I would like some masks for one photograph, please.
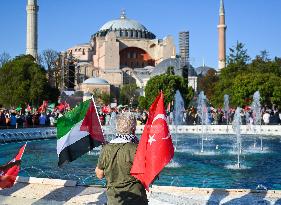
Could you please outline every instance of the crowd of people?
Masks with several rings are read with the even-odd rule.
[[[59,112],[43,112],[41,113],[36,111],[34,112],[29,112],[23,113],[16,111],[12,109],[13,110],[0,110],[0,129],[7,129],[12,128],[10,129],[19,128],[29,128],[36,127],[51,126],[55,126],[56,122],[59,117],[63,115],[63,113]]]
[[[250,107],[246,106],[247,107],[244,107],[240,113],[242,124],[244,125],[258,123],[256,124],[267,125],[280,125],[281,123],[281,113],[277,107],[270,108],[266,106],[262,107],[260,111],[260,116],[257,115]],[[235,113],[235,109],[229,109],[229,111],[225,111],[222,109],[216,109],[212,107],[209,107],[207,113],[207,124],[214,125],[216,125],[231,124],[234,118]],[[201,119],[195,107],[190,107],[190,108],[183,112],[183,117],[182,124],[191,125],[201,124]],[[174,124],[173,121],[173,112],[172,112],[167,116],[169,116],[169,120],[170,124]]]
[[[48,126],[56,126],[57,119],[62,116],[63,116],[64,112],[68,111],[69,109],[61,111],[62,110],[57,110],[41,112],[37,111],[30,112],[19,112],[13,109],[10,110],[4,109],[0,111],[0,129],[15,128],[26,128]],[[148,118],[148,110],[133,109],[126,106],[126,107],[103,109],[98,109],[100,121],[102,125],[110,125],[113,115],[117,115],[119,113],[131,111],[130,112],[134,113],[137,120],[137,125],[144,125]],[[231,109],[227,112],[222,109],[216,109],[210,106],[207,111],[207,123],[211,125],[216,125],[231,124],[233,120],[235,112],[235,109]],[[281,125],[281,113],[277,107],[270,108],[265,106],[261,108],[260,120],[258,120],[258,123],[264,125]],[[196,125],[201,124],[201,119],[195,107],[191,107],[187,109],[182,111],[182,120],[181,125]],[[245,107],[240,113],[243,125],[252,124],[257,121],[257,117],[253,111],[249,107]],[[167,110],[167,120],[170,125],[176,124],[174,118],[175,120],[175,112]]]

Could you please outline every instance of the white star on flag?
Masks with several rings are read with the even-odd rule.
[[[154,138],[155,134],[151,136],[149,134],[149,140],[147,141],[151,144],[150,145],[154,142],[153,141],[157,142],[156,141]]]

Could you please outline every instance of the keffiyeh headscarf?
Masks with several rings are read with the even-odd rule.
[[[131,134],[116,134],[115,136],[116,138],[109,142],[112,143],[127,143],[129,142],[138,144],[139,142],[138,138],[135,135]]]
[[[138,139],[134,134],[136,127],[136,121],[135,117],[132,113],[128,112],[124,112],[126,113],[121,113],[116,116],[116,132],[117,130],[116,138],[113,140],[109,142],[112,143],[128,143],[126,142],[138,143]]]

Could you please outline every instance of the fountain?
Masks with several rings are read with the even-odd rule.
[[[173,115],[173,123],[176,127],[176,131],[177,130],[178,125],[182,125],[185,124],[184,118],[184,114],[185,110],[184,101],[182,96],[179,90],[177,90],[174,98],[174,102]],[[176,134],[176,139],[175,148],[177,148],[177,136]]]
[[[241,113],[241,108],[239,107],[238,106],[235,112],[234,119],[232,123],[233,129],[236,134],[236,140],[237,156],[237,168],[241,169],[239,168],[241,167],[240,160],[240,155],[242,152],[242,147],[241,132],[240,128],[241,122],[242,121],[241,118],[240,111]]]
[[[251,107],[253,113],[253,117],[254,131],[255,133],[260,135],[260,146],[261,151],[263,151],[263,138],[261,134],[260,134],[261,130],[261,108],[260,99],[260,95],[259,91],[256,91],[253,96],[253,101]]]
[[[205,94],[204,96],[204,91],[201,91],[198,97],[197,106],[197,112],[200,118],[201,122],[201,153],[204,152],[204,137],[207,131],[208,119],[208,108],[206,102],[207,100]]]
[[[180,92],[178,91],[180,90],[177,90],[174,98],[174,107],[173,111],[174,117],[173,121],[174,125],[183,125],[185,123],[184,120],[184,113],[185,109],[184,102],[183,98]]]
[[[229,116],[229,95],[225,94],[224,97],[224,109],[223,107],[225,118],[226,116],[227,130],[228,133]]]
[[[177,134],[177,138],[178,146],[172,162],[167,165],[160,175],[160,179],[155,181],[155,185],[174,186],[178,186],[224,188],[246,188],[255,189],[258,185],[263,185],[271,189],[281,189],[281,155],[279,154],[281,151],[280,138],[276,137],[268,137],[263,139],[268,148],[267,152],[260,154],[251,150],[247,151],[251,146],[254,139],[252,135],[243,135],[243,154],[241,158],[242,146],[240,128],[241,121],[240,114],[241,109],[236,111],[233,127],[236,133],[235,146],[235,152],[233,152],[233,135],[228,134],[218,135],[212,135],[210,140],[207,145],[203,135],[204,145],[204,154],[198,154],[198,148],[197,139],[202,137],[201,129],[198,134]],[[41,131],[45,141],[33,140],[29,142],[22,160],[20,176],[55,178],[77,180],[79,185],[102,185],[106,182],[98,180],[93,174],[93,168],[96,164],[99,156],[101,147],[95,148],[90,156],[85,155],[61,168],[57,167],[56,139],[45,140],[45,134],[52,135],[52,130],[46,129],[48,133]],[[22,142],[14,141],[10,143],[0,144],[0,148],[1,164],[8,162],[18,150],[22,143]],[[26,131],[20,130],[29,140],[34,135],[40,135],[34,130]],[[10,132],[0,133],[1,136],[5,136],[5,140],[9,141],[15,131],[9,130]],[[247,157],[247,161],[242,161],[243,157]],[[17,135],[23,139],[22,134]],[[209,153],[209,148],[213,149]],[[235,159],[235,163],[230,163]]]

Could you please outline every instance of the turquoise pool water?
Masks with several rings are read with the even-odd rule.
[[[258,185],[262,185],[270,189],[277,189],[281,190],[281,138],[276,137],[264,136],[263,143],[264,147],[264,151],[259,150],[260,142],[259,138],[252,136],[242,136],[242,143],[243,149],[241,157],[241,169],[236,168],[237,159],[235,145],[234,147],[235,137],[228,135],[210,136],[204,141],[205,145],[205,153],[200,153],[201,145],[200,135],[195,135],[188,134],[184,135],[173,135],[173,142],[177,145],[174,158],[170,164],[164,169],[160,175],[160,179],[154,182],[158,185],[165,185],[195,187],[230,188],[247,188],[256,189]],[[57,163],[56,144],[56,140],[51,140],[29,141],[22,161],[22,168],[20,174],[22,176],[42,177],[78,180],[79,184],[100,184],[105,185],[105,181],[98,180],[94,175],[94,171],[100,150],[100,148],[96,149],[73,162],[66,165],[62,168],[58,168]],[[11,159],[22,145],[23,143],[18,143],[14,143],[0,144],[0,164],[5,163]]]

